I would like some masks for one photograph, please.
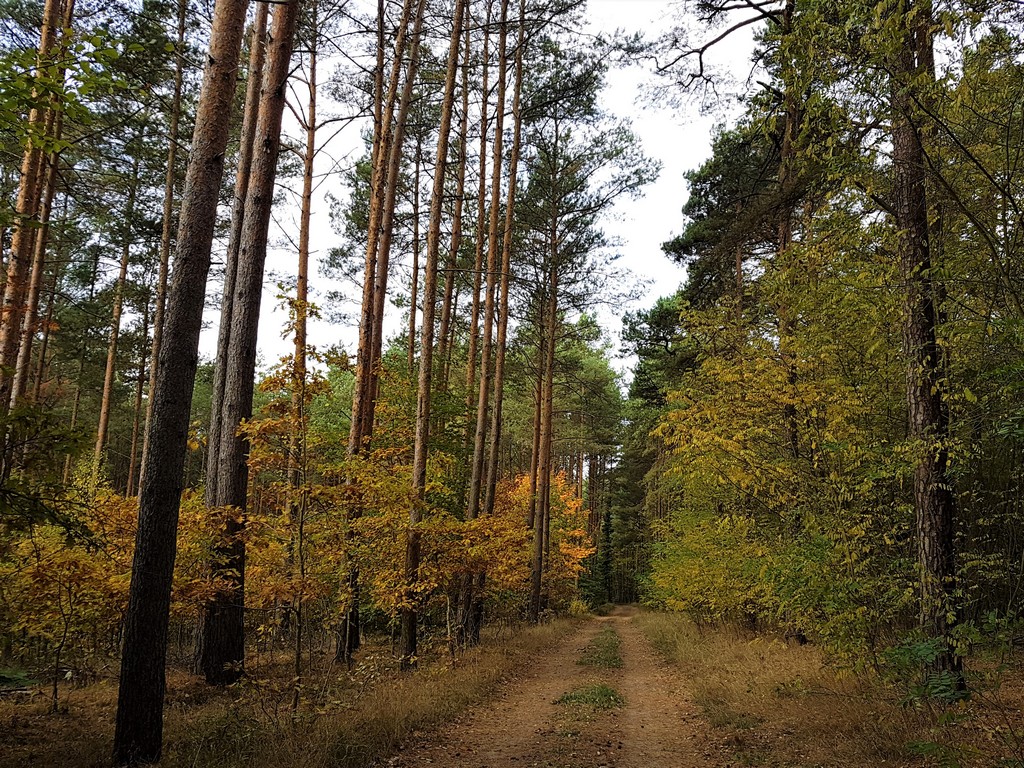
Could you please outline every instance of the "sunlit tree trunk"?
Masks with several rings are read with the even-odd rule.
[[[373,430],[373,391],[376,339],[381,330],[376,323],[376,310],[379,290],[386,290],[387,268],[385,263],[383,288],[378,281],[382,229],[391,169],[399,162],[408,104],[406,90],[411,95],[411,85],[402,92],[402,106],[398,102],[398,93],[408,41],[408,30],[412,20],[413,0],[405,0],[396,37],[395,50],[386,96],[383,89],[385,12],[383,0],[378,1],[378,37],[374,111],[375,127],[372,155],[371,194],[360,325],[349,434],[348,456],[360,456],[366,449]],[[348,598],[338,640],[338,655],[341,661],[351,662],[352,654],[360,645],[359,602],[359,575],[355,564],[349,561],[346,566],[346,587]],[[407,80],[415,74],[414,56],[418,56],[419,21],[413,36],[413,44],[406,76]],[[353,505],[349,513],[350,523],[361,514],[358,504]],[[398,146],[399,157],[392,162],[395,142]]]
[[[493,514],[498,473],[503,410],[504,383],[509,313],[509,294],[518,170],[522,128],[521,99],[525,37],[525,2],[521,0],[518,38],[515,61],[515,84],[513,98],[513,113],[514,119],[513,142],[509,159],[509,176],[502,248],[500,291],[498,306],[498,323],[496,344],[489,455],[484,509],[487,514]]]
[[[394,231],[397,195],[400,182],[403,147],[409,112],[417,78],[420,54],[420,43],[427,3],[426,0],[419,0],[417,7],[409,48],[409,61],[391,141],[384,197],[380,215],[381,229],[374,287],[373,322],[373,343],[369,366],[369,378],[364,396],[362,419],[365,440],[372,434],[383,346],[383,331],[390,263],[390,254]]]
[[[529,614],[531,621],[538,622],[543,606],[543,576],[549,548],[551,477],[552,471],[554,362],[557,343],[558,299],[557,242],[557,218],[552,225],[551,253],[548,280],[548,304],[546,310],[546,342],[544,346],[542,404],[540,423],[537,493],[537,502],[534,523],[534,533]]]
[[[28,117],[29,138],[24,149],[18,193],[15,205],[15,222],[11,242],[11,252],[6,264],[6,280],[0,312],[0,407],[6,412],[10,402],[13,378],[10,372],[15,370],[36,232],[35,221],[39,211],[44,169],[44,146],[34,137],[35,133],[49,137],[54,117],[53,110],[41,106],[32,108]],[[61,20],[61,0],[46,0],[43,11],[33,94],[34,100],[47,86],[45,81],[55,79],[53,53],[57,42]]]
[[[416,149],[414,160],[414,178],[412,223],[413,227],[412,260],[407,356],[407,367],[410,378],[414,371],[416,346],[415,341],[416,322],[418,295],[418,285],[420,265],[420,190],[422,159],[422,136],[417,136]]]
[[[498,56],[499,64],[497,100],[495,114],[487,256],[487,273],[481,342],[481,360],[476,412],[476,423],[469,495],[467,506],[467,519],[474,519],[479,515],[482,498],[482,486],[485,476],[486,435],[488,423],[488,409],[492,380],[493,325],[498,275],[499,227],[503,159],[504,117],[507,82],[507,29],[509,0],[502,0]]]
[[[454,208],[450,249],[447,257],[442,314],[440,324],[438,353],[442,360],[442,373],[441,390],[446,393],[449,387],[453,345],[450,338],[453,328],[452,318],[455,313],[455,284],[462,239],[462,219],[465,200],[468,157],[469,85],[469,75],[471,51],[471,39],[469,19],[469,3],[465,3],[464,24],[464,46],[461,89],[462,107],[459,135],[459,164],[457,174],[457,186]]]
[[[437,280],[446,169],[449,145],[464,4],[468,0],[457,0],[449,49],[430,208],[427,245],[427,258],[424,273],[422,329],[412,476],[413,498],[410,511],[405,568],[406,584],[408,591],[402,612],[402,662],[405,667],[415,663],[417,652],[417,612],[415,608],[415,587],[418,577],[420,554],[420,532],[417,527],[421,520],[425,498],[427,461],[429,451],[434,339],[436,312]]]
[[[172,242],[172,232],[174,212],[174,190],[182,96],[184,61],[185,31],[188,7],[188,0],[179,0],[178,7],[174,82],[171,106],[163,202],[160,254],[153,319],[153,334],[149,365],[150,371],[148,387],[141,462],[139,471],[140,481],[145,472],[145,460],[149,428],[152,418],[154,398],[157,376],[157,366],[162,342],[169,268]]]
[[[139,366],[134,400],[132,432],[130,445],[128,474],[126,486],[126,496],[134,496],[137,463],[142,411],[142,400],[146,380],[147,358],[147,347],[149,328],[149,303],[148,298],[143,305],[141,341],[140,345]]]
[[[303,160],[303,182],[301,199],[294,325],[293,377],[291,406],[292,428],[289,446],[288,480],[289,484],[288,520],[291,531],[289,567],[293,579],[299,578],[290,606],[294,615],[293,692],[293,710],[298,707],[303,678],[302,645],[304,630],[304,613],[303,590],[305,578],[304,526],[307,506],[306,479],[306,460],[307,332],[309,308],[308,280],[314,167],[317,151],[316,142],[317,120],[317,75],[319,39],[317,28],[319,6],[317,0],[310,0],[308,11],[313,32],[308,55],[307,79],[307,110],[305,118],[306,139]]]

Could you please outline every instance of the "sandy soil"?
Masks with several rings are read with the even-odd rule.
[[[385,763],[394,768],[422,768],[429,766],[468,768],[725,768],[735,764],[730,751],[716,741],[685,692],[677,673],[661,662],[632,621],[635,610],[623,606],[607,617],[594,619],[504,686],[497,698],[474,709],[452,723],[405,746],[400,755]],[[626,701],[623,707],[584,718],[575,717],[555,701],[573,688],[603,682],[618,691]],[[580,652],[599,631],[610,624],[621,638],[622,669],[605,669],[577,665]]]

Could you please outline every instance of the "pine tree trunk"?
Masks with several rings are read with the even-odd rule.
[[[453,328],[452,318],[455,312],[455,304],[457,300],[455,293],[455,284],[462,239],[462,219],[465,199],[468,158],[469,80],[471,49],[471,40],[469,18],[469,3],[465,3],[465,10],[463,22],[464,32],[464,46],[461,89],[462,93],[462,109],[459,133],[459,163],[457,175],[457,186],[452,225],[451,243],[447,259],[438,352],[443,364],[441,390],[447,394],[449,387],[453,345],[450,339]]]
[[[482,50],[482,81],[480,115],[479,177],[478,182],[475,256],[474,260],[472,294],[465,385],[466,393],[465,400],[466,422],[465,451],[468,463],[470,459],[470,450],[475,432],[470,428],[475,426],[474,409],[476,390],[476,368],[479,343],[480,303],[480,291],[483,278],[485,238],[487,179],[487,140],[489,128],[489,37],[492,5],[488,2]],[[467,511],[472,505],[467,496]]]
[[[410,42],[409,62],[391,142],[384,198],[381,211],[381,230],[374,288],[373,323],[373,342],[369,368],[369,378],[364,396],[362,419],[365,440],[372,434],[376,401],[379,384],[379,370],[382,358],[384,316],[387,298],[387,288],[390,264],[390,252],[393,238],[397,196],[400,180],[402,153],[409,109],[415,88],[421,51],[420,43],[427,2],[419,0]]]
[[[197,659],[208,684],[223,685],[236,681],[244,668],[244,615],[245,547],[243,539],[248,483],[248,440],[238,433],[241,423],[252,416],[258,329],[270,219],[287,85],[300,8],[299,0],[275,5],[267,54],[266,71],[255,128],[251,171],[246,191],[245,212],[240,234],[228,346],[218,349],[218,358],[225,362],[224,396],[220,412],[220,446],[218,456],[215,508],[233,510],[225,516],[224,538],[214,546],[212,573],[227,587],[208,601],[204,609],[197,644]]]
[[[457,0],[450,42],[431,200],[427,247],[427,258],[424,273],[421,349],[417,396],[416,428],[413,452],[412,488],[413,498],[410,511],[405,568],[406,587],[408,591],[402,612],[402,667],[414,666],[417,653],[417,618],[415,589],[418,576],[420,553],[420,533],[416,526],[421,522],[425,499],[427,460],[429,451],[430,414],[431,408],[435,317],[436,313],[437,278],[446,169],[453,108],[464,0]]]
[[[211,403],[211,422],[209,431],[205,479],[205,497],[207,506],[217,507],[220,461],[219,457],[223,435],[223,423],[222,410],[224,401],[227,366],[226,352],[231,346],[231,323],[243,226],[245,222],[247,197],[251,177],[261,91],[263,84],[267,45],[267,25],[269,4],[264,2],[257,5],[255,22],[252,30],[245,104],[240,136],[240,144],[228,245],[224,260],[224,281]],[[197,671],[201,671],[197,656]]]
[[[157,762],[161,757],[166,654],[172,579],[176,552],[176,536],[199,340],[216,214],[247,3],[242,0],[216,0],[206,69],[197,110],[185,190],[182,198],[173,275],[168,296],[166,321],[159,361],[152,420],[149,429],[147,469],[140,492],[139,515],[124,636],[112,761],[118,766]]]
[[[153,321],[153,336],[150,354],[150,369],[141,461],[139,473],[140,481],[146,470],[145,459],[152,415],[157,377],[157,366],[162,342],[171,247],[174,206],[174,189],[183,82],[185,31],[188,6],[188,0],[179,0],[178,7],[175,70],[169,129],[169,139],[166,165],[159,267]]]
[[[11,245],[11,253],[6,265],[7,272],[0,315],[0,407],[6,412],[10,403],[13,377],[3,371],[11,371],[15,369],[24,312],[24,306],[36,232],[34,222],[39,211],[44,162],[44,150],[34,138],[29,138],[24,149],[18,193],[15,206],[15,224]],[[49,69],[54,66],[53,55],[61,22],[61,0],[46,0],[44,4],[36,69],[37,83],[48,76],[55,79]],[[29,132],[38,131],[45,136],[49,136],[54,116],[53,110],[33,106],[28,119]],[[38,96],[40,88],[38,84],[33,87],[33,98]]]
[[[135,214],[135,206],[140,167],[139,155],[145,137],[139,137],[139,151],[133,161],[130,183],[123,222],[122,249],[119,271],[114,292],[114,300],[98,426],[93,458],[93,483],[94,487],[99,481],[104,448],[106,443],[114,382],[116,372],[117,350],[123,306],[123,298],[130,258]]]
[[[291,532],[289,555],[289,574],[294,580],[296,561],[298,566],[298,587],[293,593],[291,609],[295,618],[294,634],[293,711],[298,709],[303,680],[302,643],[304,631],[303,590],[305,578],[304,527],[306,511],[306,464],[307,328],[309,303],[308,288],[311,213],[317,128],[318,1],[311,0],[308,10],[313,36],[309,52],[307,83],[306,139],[303,160],[303,182],[300,212],[300,223],[294,319],[294,337],[292,400],[291,404],[292,430],[289,447],[288,470],[289,495],[288,502],[288,521]]]
[[[552,252],[548,278],[549,291],[546,324],[547,334],[543,367],[544,377],[540,426],[537,495],[537,510],[535,516],[533,552],[531,575],[531,599],[529,613],[531,621],[537,622],[543,609],[543,576],[550,544],[550,505],[552,465],[554,363],[557,344],[558,295],[557,238],[551,241]]]
[[[22,332],[9,405],[12,409],[22,396],[27,385],[31,360],[32,347],[37,329],[39,302],[45,275],[46,252],[49,242],[50,220],[53,202],[56,190],[59,157],[57,153],[51,153],[46,164],[46,170],[39,217],[40,227],[34,241],[30,284],[22,326]],[[59,138],[62,131],[62,114],[57,114],[55,120],[54,137]]]
[[[142,400],[146,378],[147,346],[149,327],[149,303],[147,297],[142,314],[142,340],[138,374],[134,401],[132,433],[130,446],[128,474],[125,495],[130,497],[134,495],[135,486],[134,481],[137,464],[142,410]]]
[[[475,519],[480,512],[485,471],[486,434],[488,423],[488,408],[492,379],[493,324],[498,275],[499,223],[505,102],[507,83],[507,32],[509,0],[502,0],[500,26],[498,87],[493,145],[490,214],[488,238],[487,274],[481,347],[480,377],[477,397],[476,424],[469,496],[467,508],[467,519]]]
[[[416,346],[415,341],[419,273],[420,267],[420,180],[422,161],[422,136],[417,136],[416,154],[414,160],[413,221],[412,263],[408,333],[407,358],[407,368],[410,379],[414,371]]]
[[[521,98],[525,36],[525,0],[521,0],[518,38],[515,62],[516,83],[513,98],[513,112],[514,118],[513,143],[509,160],[509,187],[506,205],[502,250],[498,323],[495,360],[489,455],[484,509],[486,514],[493,514],[499,465],[504,387],[504,380],[509,312],[509,292],[519,157],[521,149],[522,118],[521,113]]]
[[[350,456],[360,455],[366,447],[365,443],[372,431],[373,424],[364,424],[364,416],[367,412],[373,365],[373,352],[376,334],[375,317],[377,274],[382,217],[386,196],[385,189],[389,182],[388,175],[394,132],[394,115],[407,41],[407,32],[411,17],[413,0],[405,0],[395,44],[395,51],[386,98],[383,93],[384,42],[384,6],[382,0],[378,4],[378,29],[377,72],[375,78],[375,127],[372,157],[370,204],[359,338],[356,363],[348,452]]]
[[[963,687],[962,659],[954,650],[950,617],[956,615],[955,514],[954,481],[950,475],[948,450],[949,420],[942,401],[941,356],[937,341],[937,315],[930,248],[924,150],[921,131],[915,121],[920,112],[915,100],[915,90],[934,80],[930,50],[931,5],[905,0],[899,11],[902,17],[904,40],[894,63],[892,135],[894,187],[894,220],[899,233],[898,255],[904,294],[903,319],[903,348],[907,364],[908,432],[918,452],[914,476],[914,500],[920,580],[920,623],[927,636],[942,643],[940,651],[928,667],[929,674],[952,674],[957,687]]]
[[[358,456],[366,450],[373,430],[375,358],[376,339],[382,331],[377,322],[376,309],[380,291],[386,291],[387,267],[385,263],[383,288],[378,280],[384,209],[387,203],[391,171],[400,160],[400,156],[392,163],[396,140],[400,154],[408,103],[406,92],[411,96],[411,85],[402,91],[402,105],[398,104],[398,91],[407,44],[407,31],[412,18],[413,0],[405,0],[395,45],[395,53],[386,98],[383,94],[384,39],[384,3],[378,2],[378,53],[375,83],[375,135],[373,144],[370,212],[359,337],[351,414],[348,453],[350,457]],[[353,653],[360,646],[359,597],[359,570],[349,560],[345,588],[350,595],[339,633],[338,652],[339,660],[351,663]],[[422,17],[418,16],[406,80],[415,75],[414,57],[418,56],[418,38]],[[350,522],[360,515],[359,507],[354,504],[349,514]],[[394,120],[396,105],[398,109],[398,120]]]

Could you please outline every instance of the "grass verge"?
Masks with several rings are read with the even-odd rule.
[[[635,621],[659,652],[684,671],[692,697],[710,723],[724,735],[737,756],[738,764],[796,768],[877,768],[882,765],[903,768],[1024,768],[1024,741],[1019,721],[1024,707],[1024,676],[1019,668],[1006,668],[996,689],[976,690],[971,700],[945,710],[922,702],[908,706],[899,690],[870,673],[844,674],[825,665],[821,652],[812,645],[797,646],[772,637],[758,637],[733,628],[699,628],[683,616],[642,611]],[[976,669],[984,664],[977,658],[973,665]]]
[[[604,627],[583,650],[581,657],[577,661],[578,665],[605,668],[621,668],[623,663],[620,650],[621,641],[615,630],[611,627]]]
[[[725,736],[741,765],[789,766],[820,766],[824,768],[863,768],[892,765],[908,768],[927,764],[909,753],[906,746],[925,725],[920,714],[901,708],[876,680],[839,676],[824,666],[820,653],[811,646],[792,646],[778,639],[756,637],[732,628],[699,628],[683,616],[644,612],[635,619],[646,636],[665,658],[681,668],[688,679],[691,696],[709,722]]]

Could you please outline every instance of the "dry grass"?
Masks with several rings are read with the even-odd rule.
[[[658,650],[684,671],[693,697],[713,726],[720,730],[736,753],[740,765],[834,768],[938,766],[942,768],[1024,768],[1012,723],[1020,727],[1021,677],[1013,674],[1004,675],[1001,692],[978,695],[954,712],[902,706],[899,694],[873,675],[840,674],[826,667],[817,648],[787,643],[780,638],[760,637],[732,628],[700,628],[679,615],[643,613],[636,620]]]
[[[470,705],[486,697],[519,666],[573,629],[575,623],[560,620],[505,637],[488,636],[480,647],[463,654],[455,664],[440,656],[413,673],[398,673],[386,648],[378,647],[363,654],[364,662],[351,673],[325,662],[310,679],[304,705],[294,718],[286,702],[290,698],[286,664],[265,664],[258,675],[226,691],[211,690],[180,670],[169,673],[163,768],[271,768],[361,768],[389,754],[416,731],[450,719]],[[109,765],[116,691],[116,681],[109,680],[66,693],[66,707],[57,715],[48,714],[48,703],[38,700],[0,702],[0,768],[30,766],[89,768]]]

